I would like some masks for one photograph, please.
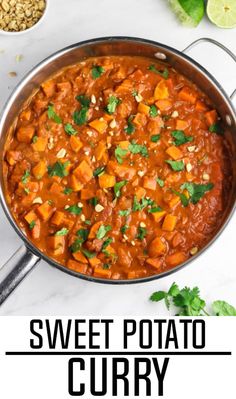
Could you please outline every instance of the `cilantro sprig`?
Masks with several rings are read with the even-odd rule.
[[[167,68],[166,68],[162,71],[158,70],[154,64],[152,64],[148,67],[148,71],[149,70],[161,76],[165,79],[168,79],[169,75],[169,72]]]
[[[194,141],[192,136],[186,136],[184,132],[185,131],[179,130],[175,130],[171,133],[174,140],[174,145],[179,146],[186,143]]]

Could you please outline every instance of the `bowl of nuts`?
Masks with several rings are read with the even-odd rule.
[[[0,34],[6,34],[10,35],[19,34],[30,31],[40,24],[45,16],[48,5],[48,0],[0,0]]]

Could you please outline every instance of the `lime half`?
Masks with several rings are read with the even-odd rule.
[[[236,0],[208,0],[207,9],[207,13],[210,20],[216,25],[221,28],[231,28],[236,27]]]
[[[184,25],[192,27],[196,27],[204,16],[205,8],[204,4],[204,0],[169,0],[170,5],[172,9],[175,13],[179,19]]]

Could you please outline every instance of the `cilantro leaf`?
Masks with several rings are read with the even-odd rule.
[[[106,109],[106,110],[109,114],[113,114],[116,110],[116,108],[120,103],[122,101],[113,95],[109,97],[108,102]]]
[[[80,237],[83,241],[83,242],[87,240],[89,234],[89,230],[81,228],[82,229],[79,229],[76,233],[76,235]]]
[[[108,237],[103,243],[102,248],[103,253],[104,251],[113,241],[114,240],[110,237]]]
[[[155,213],[163,211],[161,210],[163,209],[159,206],[155,206],[151,208],[149,210],[148,208],[148,213]]]
[[[125,234],[127,230],[129,227],[126,223],[125,225],[123,225],[120,229],[121,233],[124,234]]]
[[[209,127],[209,131],[212,133],[215,133],[221,135],[223,134],[223,130],[220,124],[219,123],[215,123],[213,124]]]
[[[66,187],[63,191],[64,194],[67,195],[71,194],[73,192],[72,188]]]
[[[215,301],[214,303],[213,301],[212,307],[213,311],[216,316],[236,316],[236,309],[231,305],[224,301]]]
[[[77,109],[73,114],[73,119],[76,124],[80,126],[86,123],[88,119],[88,112],[89,108],[87,107],[83,107],[78,111]]]
[[[193,141],[193,137],[191,136],[186,136],[184,132],[185,131],[179,130],[175,130],[171,132],[172,136],[175,140],[174,141],[174,145],[179,146],[188,142],[192,142]]]
[[[81,245],[82,247],[83,240],[79,239],[76,239],[73,243],[69,248],[69,249],[72,253],[79,252],[77,251],[81,250]]]
[[[164,187],[165,184],[163,180],[158,177],[159,178],[156,178],[157,183],[158,183],[161,188]]]
[[[72,205],[67,208],[66,207],[66,211],[76,215],[80,215],[82,211],[82,208],[80,207],[76,204],[75,204],[73,205]]]
[[[179,196],[180,199],[183,206],[186,207],[187,207],[189,203],[189,199],[186,196],[186,195],[175,190],[172,190],[175,195]]]
[[[36,222],[34,220],[30,222],[29,225],[29,229],[32,230],[35,226]]]
[[[93,175],[95,177],[100,176],[105,170],[105,166],[100,166],[102,167],[98,167],[98,168],[94,170]]]
[[[104,72],[105,71],[103,67],[98,65],[94,65],[92,68],[91,72],[92,74],[92,78],[95,79],[99,78]]]
[[[133,154],[140,154],[144,157],[148,157],[148,151],[146,146],[145,145],[141,145],[134,143],[136,142],[131,142],[133,143],[129,144],[129,148],[128,146],[129,151]]]
[[[130,135],[131,134],[135,131],[135,127],[133,123],[132,122],[133,118],[132,114],[128,119],[127,123],[127,127],[124,128],[124,131],[128,134]]]
[[[73,127],[70,123],[66,123],[68,124],[64,125],[64,129],[67,134],[70,135],[76,135],[78,133]]]
[[[68,173],[67,169],[66,169],[70,162],[68,161],[67,161],[64,163],[58,161],[52,166],[48,166],[48,173],[50,177],[56,176],[60,177],[64,177],[68,175]]]
[[[136,196],[134,196],[133,208],[131,209],[134,211],[140,211],[144,209],[145,207],[149,206],[153,206],[155,203],[152,199],[143,197],[140,202],[138,201]]]
[[[29,170],[25,170],[25,171],[21,179],[23,184],[26,184],[28,181],[30,175],[30,171]]]
[[[68,234],[69,230],[66,228],[62,228],[62,229],[56,232],[55,235],[56,236],[64,236]]]
[[[181,161],[177,161],[167,160],[165,162],[169,164],[174,171],[183,171],[184,169],[184,163],[181,159]]]
[[[164,71],[160,71],[156,68],[154,64],[152,64],[148,67],[148,71],[149,70],[155,73],[160,75],[161,76],[165,79],[168,79],[169,75],[169,72],[167,68],[164,69]]]
[[[125,186],[127,184],[127,180],[125,180],[115,183],[114,188],[114,193],[116,198],[119,198],[121,195],[121,188]]]
[[[211,183],[204,184],[200,184],[185,182],[187,183],[182,184],[181,187],[182,190],[186,189],[189,192],[190,196],[190,201],[194,204],[198,203],[198,201],[202,198],[204,194],[212,189],[213,189],[214,185]]]
[[[150,297],[150,300],[153,302],[158,302],[164,299],[165,299],[165,298],[167,294],[165,291],[156,291],[158,292],[154,292]]]
[[[93,258],[97,255],[95,254],[97,253],[89,251],[85,249],[82,249],[81,252],[89,259]]]
[[[146,237],[147,233],[147,229],[144,227],[139,226],[138,229],[138,233],[136,238],[140,240],[142,240]]]
[[[155,134],[157,135],[152,135],[150,139],[152,140],[150,141],[155,143],[159,141],[161,136],[159,135],[161,134]]]
[[[107,232],[111,230],[111,226],[110,225],[104,226],[106,225],[101,225],[98,230],[96,236],[96,238],[100,239],[104,238]]]
[[[117,146],[115,150],[115,156],[119,164],[122,164],[123,162],[123,157],[125,157],[125,155],[129,152],[125,149],[120,148],[122,147]]]
[[[128,216],[131,212],[131,210],[129,209],[125,209],[127,210],[120,210],[119,213],[120,216]]]
[[[76,96],[76,100],[79,101],[82,107],[86,107],[89,108],[90,104],[90,98],[85,95],[81,94],[83,95],[80,95]]]
[[[52,119],[55,123],[60,124],[62,123],[62,119],[57,115],[54,109],[54,105],[53,104],[49,104],[48,107],[47,114],[49,119]]]
[[[89,204],[90,204],[95,207],[98,203],[98,198],[96,197],[91,198],[89,200]]]
[[[150,108],[149,113],[150,117],[154,118],[155,117],[158,115],[158,111],[156,106],[155,105],[151,105]]]

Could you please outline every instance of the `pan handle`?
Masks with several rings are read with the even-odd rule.
[[[220,48],[228,54],[234,61],[236,64],[236,55],[229,49],[225,46],[219,42],[213,39],[209,38],[201,38],[196,40],[189,45],[181,52],[186,53],[190,50],[196,46],[200,43],[205,42],[210,43]],[[236,88],[230,96],[230,98],[232,101],[235,96],[236,98]]]
[[[21,246],[3,266],[0,270],[0,306],[20,283],[33,268],[39,262],[40,258],[34,254],[25,246]]]

